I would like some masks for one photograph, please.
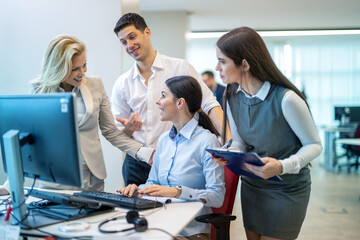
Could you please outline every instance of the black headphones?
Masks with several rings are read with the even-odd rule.
[[[147,220],[143,217],[140,217],[138,211],[132,210],[130,211],[128,211],[126,215],[126,219],[128,223],[133,223],[134,225],[134,227],[121,230],[105,230],[101,229],[102,226],[111,221],[114,221],[122,218],[124,217],[118,217],[106,220],[100,224],[99,224],[98,228],[101,233],[112,233],[123,232],[127,231],[134,230],[137,232],[143,232],[147,230],[148,228],[148,224]]]
[[[134,228],[131,228],[122,230],[122,231],[126,231],[130,230],[135,229],[136,232],[143,232],[147,230],[148,224],[147,220],[143,217],[140,217],[138,211],[133,210],[127,212],[126,219],[128,223],[132,223],[134,224]]]

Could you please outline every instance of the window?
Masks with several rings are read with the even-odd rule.
[[[290,81],[305,93],[316,125],[327,125],[334,124],[334,105],[360,105],[360,35],[344,35],[342,36],[317,36],[295,37],[265,37],[263,38],[275,62],[279,68]],[[187,59],[200,73],[206,70],[211,70],[215,72],[216,81],[221,83],[219,76],[215,71],[215,67],[217,62],[215,51],[217,39],[189,39],[187,47]]]

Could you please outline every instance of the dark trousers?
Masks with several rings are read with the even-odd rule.
[[[129,185],[130,184],[136,184],[137,186],[141,184],[144,184],[148,178],[148,177],[151,167],[150,165],[142,161],[138,161],[134,159],[134,158],[127,154],[126,155],[123,165],[122,170],[124,181],[125,186]]]

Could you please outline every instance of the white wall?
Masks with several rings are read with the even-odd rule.
[[[80,38],[88,47],[88,75],[102,76],[108,96],[110,95],[114,81],[121,73],[121,46],[113,31],[114,26],[121,15],[121,0],[108,0],[104,1],[92,0],[63,0],[59,1],[41,0],[1,0],[0,6],[0,94],[24,94],[28,92],[28,82],[39,74],[42,56],[46,46],[53,37],[60,34],[70,34]],[[117,185],[122,185],[121,166],[122,152],[102,139],[109,178],[114,185],[109,188],[115,189]],[[5,177],[0,168],[0,185]]]
[[[125,1],[122,6],[121,0],[108,0],[104,1],[94,0],[61,0],[56,1],[44,0],[1,0],[0,6],[0,94],[28,94],[28,82],[39,74],[42,56],[46,46],[53,37],[60,34],[71,34],[82,40],[87,46],[88,70],[87,75],[102,76],[108,96],[110,96],[113,84],[118,76],[133,65],[133,61],[124,51],[113,31],[115,25],[122,13],[127,12],[125,8],[129,6]],[[152,31],[152,40],[154,47],[162,53],[170,56],[184,58],[185,54],[185,32],[188,27],[188,17],[184,11],[167,13],[155,12],[142,14]],[[121,170],[122,164],[122,152],[101,138],[107,168],[106,191],[114,191],[123,185]],[[5,175],[0,166],[0,184],[4,181]],[[131,11],[137,11],[136,7],[132,6]]]
[[[183,11],[175,11],[171,12],[147,12],[141,13],[145,20],[152,33],[151,38],[154,48],[162,54],[173,57],[181,58],[185,58],[185,47],[186,49],[185,32],[189,29],[188,22],[188,15]]]
[[[273,29],[301,29],[308,28],[312,29],[325,28],[359,28],[360,18],[360,0],[346,0],[342,1],[332,0],[303,0],[299,1],[291,0],[254,0],[250,1],[230,0],[183,0],[179,1],[159,0],[140,0],[140,9],[142,12],[159,11],[187,11],[191,16],[189,22],[191,31],[223,31],[232,29],[241,26],[248,26],[258,30]]]

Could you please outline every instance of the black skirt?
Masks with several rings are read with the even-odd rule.
[[[307,165],[297,174],[286,174],[282,175],[283,182],[276,182],[268,180],[259,180],[246,177],[242,177],[241,196],[241,201],[244,227],[249,230],[268,237],[286,239],[296,239],[298,236],[305,217],[310,195],[311,185],[310,171]]]

